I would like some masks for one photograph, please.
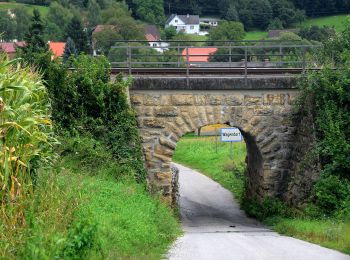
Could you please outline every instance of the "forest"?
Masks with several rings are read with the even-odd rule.
[[[49,6],[54,3],[70,10],[72,14],[80,14],[85,19],[87,24],[91,24],[91,17],[97,21],[102,22],[100,11],[109,9],[115,4],[126,4],[131,16],[135,19],[154,24],[162,27],[166,19],[166,16],[172,13],[183,14],[197,14],[203,16],[212,16],[231,21],[238,21],[243,23],[246,31],[257,29],[279,29],[288,27],[293,24],[297,24],[309,17],[317,17],[344,13],[348,13],[350,9],[350,2],[346,0],[279,0],[220,0],[216,1],[204,0],[130,0],[123,1],[113,0],[60,0],[56,1],[48,0],[18,0],[17,3],[22,3]],[[55,29],[62,28],[57,19]],[[65,18],[67,19],[70,15],[66,13]]]

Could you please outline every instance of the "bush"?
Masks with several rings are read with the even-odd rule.
[[[281,216],[286,216],[290,215],[290,213],[286,204],[285,204],[280,200],[276,198],[270,197],[265,197],[262,201],[254,200],[250,200],[246,198],[243,199],[242,204],[243,209],[244,209],[249,216],[254,217],[261,221],[266,219],[270,217]]]
[[[350,186],[349,182],[342,180],[337,176],[333,175],[327,175],[321,177],[315,185],[315,204],[321,209],[323,213],[330,215],[336,213],[334,212],[342,208],[345,201],[350,199]]]
[[[48,87],[53,104],[53,112],[55,121],[63,131],[67,131],[73,135],[89,135],[99,142],[103,143],[111,154],[111,162],[114,161],[123,167],[129,167],[132,171],[125,171],[124,174],[130,173],[134,173],[134,177],[141,182],[145,180],[145,171],[143,167],[139,137],[135,114],[128,104],[127,97],[127,89],[130,84],[130,80],[124,80],[121,76],[116,78],[115,82],[110,82],[110,65],[107,59],[104,57],[95,58],[87,55],[81,55],[70,60],[75,70],[67,74],[65,65],[53,63],[49,66],[47,74],[48,76],[47,81]]]

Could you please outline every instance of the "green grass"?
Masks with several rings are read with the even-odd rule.
[[[296,24],[292,26],[293,28],[308,27],[313,26],[311,25],[316,25],[320,27],[325,26],[332,26],[337,30],[335,31],[341,32],[345,27],[344,23],[349,15],[350,14],[344,14],[342,15],[328,16],[324,17],[314,18],[310,18],[300,24]],[[267,39],[268,33],[267,31],[249,31],[251,32],[246,32],[246,36],[245,36],[244,40],[258,40]]]
[[[233,163],[237,166],[240,178],[236,178],[233,171],[237,173],[237,169],[235,170],[229,156],[229,144],[225,143],[219,143],[218,148],[218,154],[215,150],[215,138],[211,137],[197,137],[192,134],[182,137],[177,145],[173,160],[194,169],[197,169],[223,186],[232,192],[238,199],[242,198],[244,183],[241,175],[244,170],[245,165],[244,161],[246,153],[245,143],[233,143]],[[350,222],[342,221],[337,221],[330,219],[318,219],[306,218],[297,213],[295,218],[279,217],[280,216],[265,219],[264,222],[277,232],[314,243],[350,254]]]
[[[336,31],[341,32],[345,27],[344,23],[349,15],[337,15],[335,16],[331,16],[315,18],[308,19],[304,22],[301,25],[303,27],[308,27],[314,25],[321,26],[319,27],[326,26],[334,26],[336,30]],[[300,27],[300,25],[295,25],[297,26],[295,27]]]
[[[0,259],[136,259],[161,259],[168,248],[181,232],[177,217],[156,197],[151,197],[144,184],[137,184],[128,173],[129,177],[122,176],[117,172],[128,170],[110,161],[111,157],[102,145],[88,137],[61,139],[62,145],[59,152],[62,155],[51,170],[42,172],[38,175],[35,195],[29,204],[26,216],[28,224],[24,229],[18,230],[16,234],[6,234],[4,227],[0,224]]]
[[[266,223],[270,225],[274,231],[283,234],[314,243],[318,244],[322,246],[340,251],[345,253],[350,254],[350,223],[338,222],[330,220],[322,220],[302,219],[294,218],[296,219],[278,218],[266,219]]]
[[[233,160],[230,159],[230,145],[227,143],[220,143],[218,140],[218,148],[216,153],[215,137],[201,137],[199,138],[192,135],[187,135],[180,140],[177,144],[176,150],[173,159],[175,161],[198,170],[209,177],[218,182],[226,188],[233,192],[235,196],[239,199],[242,197],[243,187],[243,180],[242,173],[244,172],[245,166],[246,147],[244,142],[240,143],[233,143]]]
[[[245,36],[244,40],[259,40],[266,39],[268,35],[268,33],[264,31],[249,31],[251,32],[246,32],[246,36]]]
[[[45,6],[33,5],[19,3],[5,2],[0,2],[0,10],[4,10],[13,9],[19,7],[23,7],[27,10],[29,14],[32,14],[34,9],[38,9],[38,10],[42,16],[46,16],[46,15],[48,12],[48,7]]]

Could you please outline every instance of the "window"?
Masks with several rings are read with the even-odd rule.
[[[179,20],[175,19],[175,23],[178,23],[178,21]]]
[[[157,44],[155,43],[153,43],[153,47],[157,47]]]
[[[194,26],[190,26],[190,29],[193,30],[194,30]]]

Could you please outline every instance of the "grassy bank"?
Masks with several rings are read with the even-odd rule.
[[[41,171],[38,176],[35,195],[26,213],[27,225],[13,236],[6,234],[5,239],[0,241],[0,259],[53,259],[57,258],[70,259],[141,259],[160,259],[168,247],[181,232],[177,220],[167,207],[156,198],[151,197],[143,184],[137,184],[132,178],[126,177],[120,178],[118,172],[126,170],[111,161],[111,157],[102,145],[88,137],[78,138],[65,138],[59,152],[60,158],[50,171]],[[82,156],[87,160],[81,160]]]
[[[349,14],[343,14],[341,15],[327,16],[323,17],[313,18],[306,19],[305,21],[300,24],[295,24],[291,27],[295,28],[308,27],[315,25],[320,27],[325,26],[327,26],[334,27],[337,32],[342,32],[345,28],[345,23]],[[267,39],[268,34],[267,31],[249,31],[251,32],[246,32],[245,40],[258,40]]]
[[[316,25],[320,27],[325,26],[330,26],[335,28],[337,32],[340,32],[344,30],[345,28],[345,23],[349,14],[343,14],[345,15],[325,16],[327,17],[312,18],[308,19],[299,25],[296,25],[296,27],[308,27],[314,25]]]
[[[241,199],[244,186],[244,177],[242,177],[245,165],[244,160],[246,152],[244,143],[237,143],[233,144],[233,163],[229,157],[229,144],[218,144],[218,154],[215,150],[215,138],[211,137],[196,137],[192,135],[183,137],[178,143],[173,159],[177,162],[198,170],[210,177],[232,192],[236,198]],[[350,254],[350,222],[341,221],[329,218],[322,218],[318,219],[310,217],[307,217],[305,213],[301,213],[294,217],[273,217],[265,218],[264,222],[270,226],[274,230],[284,235],[291,236]]]
[[[48,7],[45,6],[33,5],[19,3],[5,2],[0,2],[0,10],[9,10],[20,7],[24,7],[31,16],[33,14],[33,10],[36,9],[40,12],[41,15],[45,17],[48,12]]]

